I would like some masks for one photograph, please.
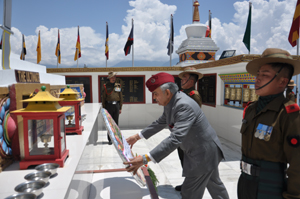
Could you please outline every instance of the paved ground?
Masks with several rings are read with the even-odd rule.
[[[136,183],[129,173],[125,172],[118,172],[116,173],[103,173],[93,174],[93,179],[90,180],[93,182],[93,188],[91,198],[118,199],[120,198],[120,193],[123,193],[122,198],[129,198],[135,194],[135,198],[150,198],[149,193],[146,188],[142,188],[136,184]],[[98,131],[98,141],[95,146],[94,144],[87,145],[77,169],[78,170],[95,170],[114,169],[125,168],[113,145],[107,145],[106,131]],[[167,157],[158,164],[150,163],[148,164],[157,176],[159,181],[158,190],[158,194],[160,198],[173,199],[181,198],[179,192],[175,191],[173,188],[183,182],[183,177],[181,177],[182,170],[176,150]],[[240,147],[222,138],[220,138],[225,154],[225,160],[221,162],[219,166],[220,176],[226,187],[231,198],[233,199],[237,198],[237,183],[240,172],[239,165],[239,160],[241,156],[240,151]],[[154,136],[147,140],[144,139],[137,142],[132,149],[134,153],[140,154],[144,154],[148,152],[170,134],[169,130],[165,129]],[[139,132],[141,130],[121,130],[124,137],[128,137]],[[207,191],[207,189],[203,198],[207,199],[211,198]],[[112,190],[119,189],[116,191]]]

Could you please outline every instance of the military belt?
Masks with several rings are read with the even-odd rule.
[[[119,103],[119,101],[105,101],[110,104],[115,104]]]
[[[260,167],[247,163],[243,161],[240,161],[240,168],[242,171],[243,172],[249,175],[255,176],[259,176],[260,171]]]

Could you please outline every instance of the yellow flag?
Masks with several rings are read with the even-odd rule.
[[[25,42],[24,33],[22,36],[22,48],[20,58],[21,60],[25,60],[26,50]]]
[[[40,34],[40,30],[39,32],[38,41],[36,50],[37,52],[37,65],[41,60],[41,47]]]
[[[79,29],[79,25],[78,27],[78,35],[76,45],[76,49],[75,53],[74,60],[75,61],[81,57],[81,51],[80,40]]]

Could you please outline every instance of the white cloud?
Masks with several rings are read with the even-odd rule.
[[[291,25],[296,4],[296,0],[285,0],[281,1],[275,0],[252,0],[252,13],[251,36],[251,54],[261,54],[263,50],[270,47],[287,49],[291,54],[296,54],[296,48],[292,48],[288,41],[288,36]],[[218,18],[213,18],[212,23],[212,37],[220,48],[220,52],[227,49],[233,49],[237,50],[237,54],[247,54],[248,51],[242,42],[246,26],[249,9],[249,5],[248,1],[234,3],[235,12],[233,20],[234,23],[222,23]]]
[[[131,61],[131,54],[125,57],[123,49],[131,28],[131,19],[134,19],[134,54],[135,60],[162,61],[168,61],[167,51],[166,47],[169,39],[170,23],[170,13],[176,17],[176,6],[164,4],[157,0],[136,0],[128,2],[133,9],[128,10],[124,20],[126,24],[122,26],[122,34],[117,34],[111,32],[109,36],[109,43],[110,57],[107,65],[111,66],[122,61]],[[261,54],[264,49],[268,47],[276,47],[289,50],[292,54],[296,54],[296,48],[292,48],[287,40],[296,4],[296,0],[252,0],[252,17],[251,54]],[[220,49],[216,54],[221,54],[223,50],[232,49],[237,50],[236,54],[247,54],[248,52],[242,41],[246,25],[248,14],[248,1],[238,1],[233,4],[236,11],[233,15],[233,20],[229,23],[225,23],[220,19],[213,17],[212,22],[212,38]],[[46,65],[56,65],[56,60],[55,51],[57,40],[57,28],[49,28],[42,25],[36,28],[35,35],[25,35],[27,51],[26,60],[36,62],[36,48],[39,29],[41,32],[42,58],[41,64]],[[97,33],[90,27],[80,27],[80,33],[82,56],[79,60],[81,67],[85,64],[88,66],[105,66],[104,46],[105,42],[105,35]],[[75,47],[77,38],[77,27],[68,27],[60,29],[62,62],[60,66],[67,67],[76,67],[76,63],[74,60]],[[17,28],[12,28],[14,35],[11,36],[12,53],[20,54],[21,49],[22,37],[21,33]],[[180,29],[180,34],[175,36],[175,50],[178,48],[182,41],[186,39],[185,27],[188,25],[183,25]],[[173,58],[179,57],[174,51]]]

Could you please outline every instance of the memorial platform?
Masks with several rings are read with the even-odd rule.
[[[151,199],[150,193],[147,187],[140,187],[130,173],[124,171],[124,166],[113,145],[108,145],[107,138],[107,133],[101,116],[99,112],[102,104],[95,103],[91,104],[87,103],[82,108],[82,114],[86,114],[86,118],[83,122],[84,130],[82,135],[66,135],[67,147],[70,152],[70,156],[66,161],[64,167],[57,170],[58,175],[49,180],[49,185],[43,189],[43,194],[38,198],[47,199],[61,199],[65,198],[70,199],[131,199],[135,198],[140,199]],[[158,164],[150,162],[149,165],[158,178],[159,182],[157,187],[159,199],[181,199],[180,192],[175,191],[174,187],[182,183],[184,178],[181,176],[182,170],[176,150]],[[219,166],[220,175],[228,191],[231,198],[236,198],[237,183],[240,172],[239,166],[240,152],[240,147],[220,137],[225,153],[226,160],[221,162]],[[14,188],[19,184],[25,181],[24,176],[29,173],[34,171],[34,167],[30,167],[25,170],[19,170],[19,163],[15,162],[0,174],[0,198],[4,198],[15,193]],[[170,134],[169,130],[165,129],[154,136],[147,140],[142,139],[135,144],[132,150],[139,155],[147,153],[166,137]],[[123,136],[128,137],[138,132],[142,129],[121,129]],[[203,198],[211,198],[207,190]]]

